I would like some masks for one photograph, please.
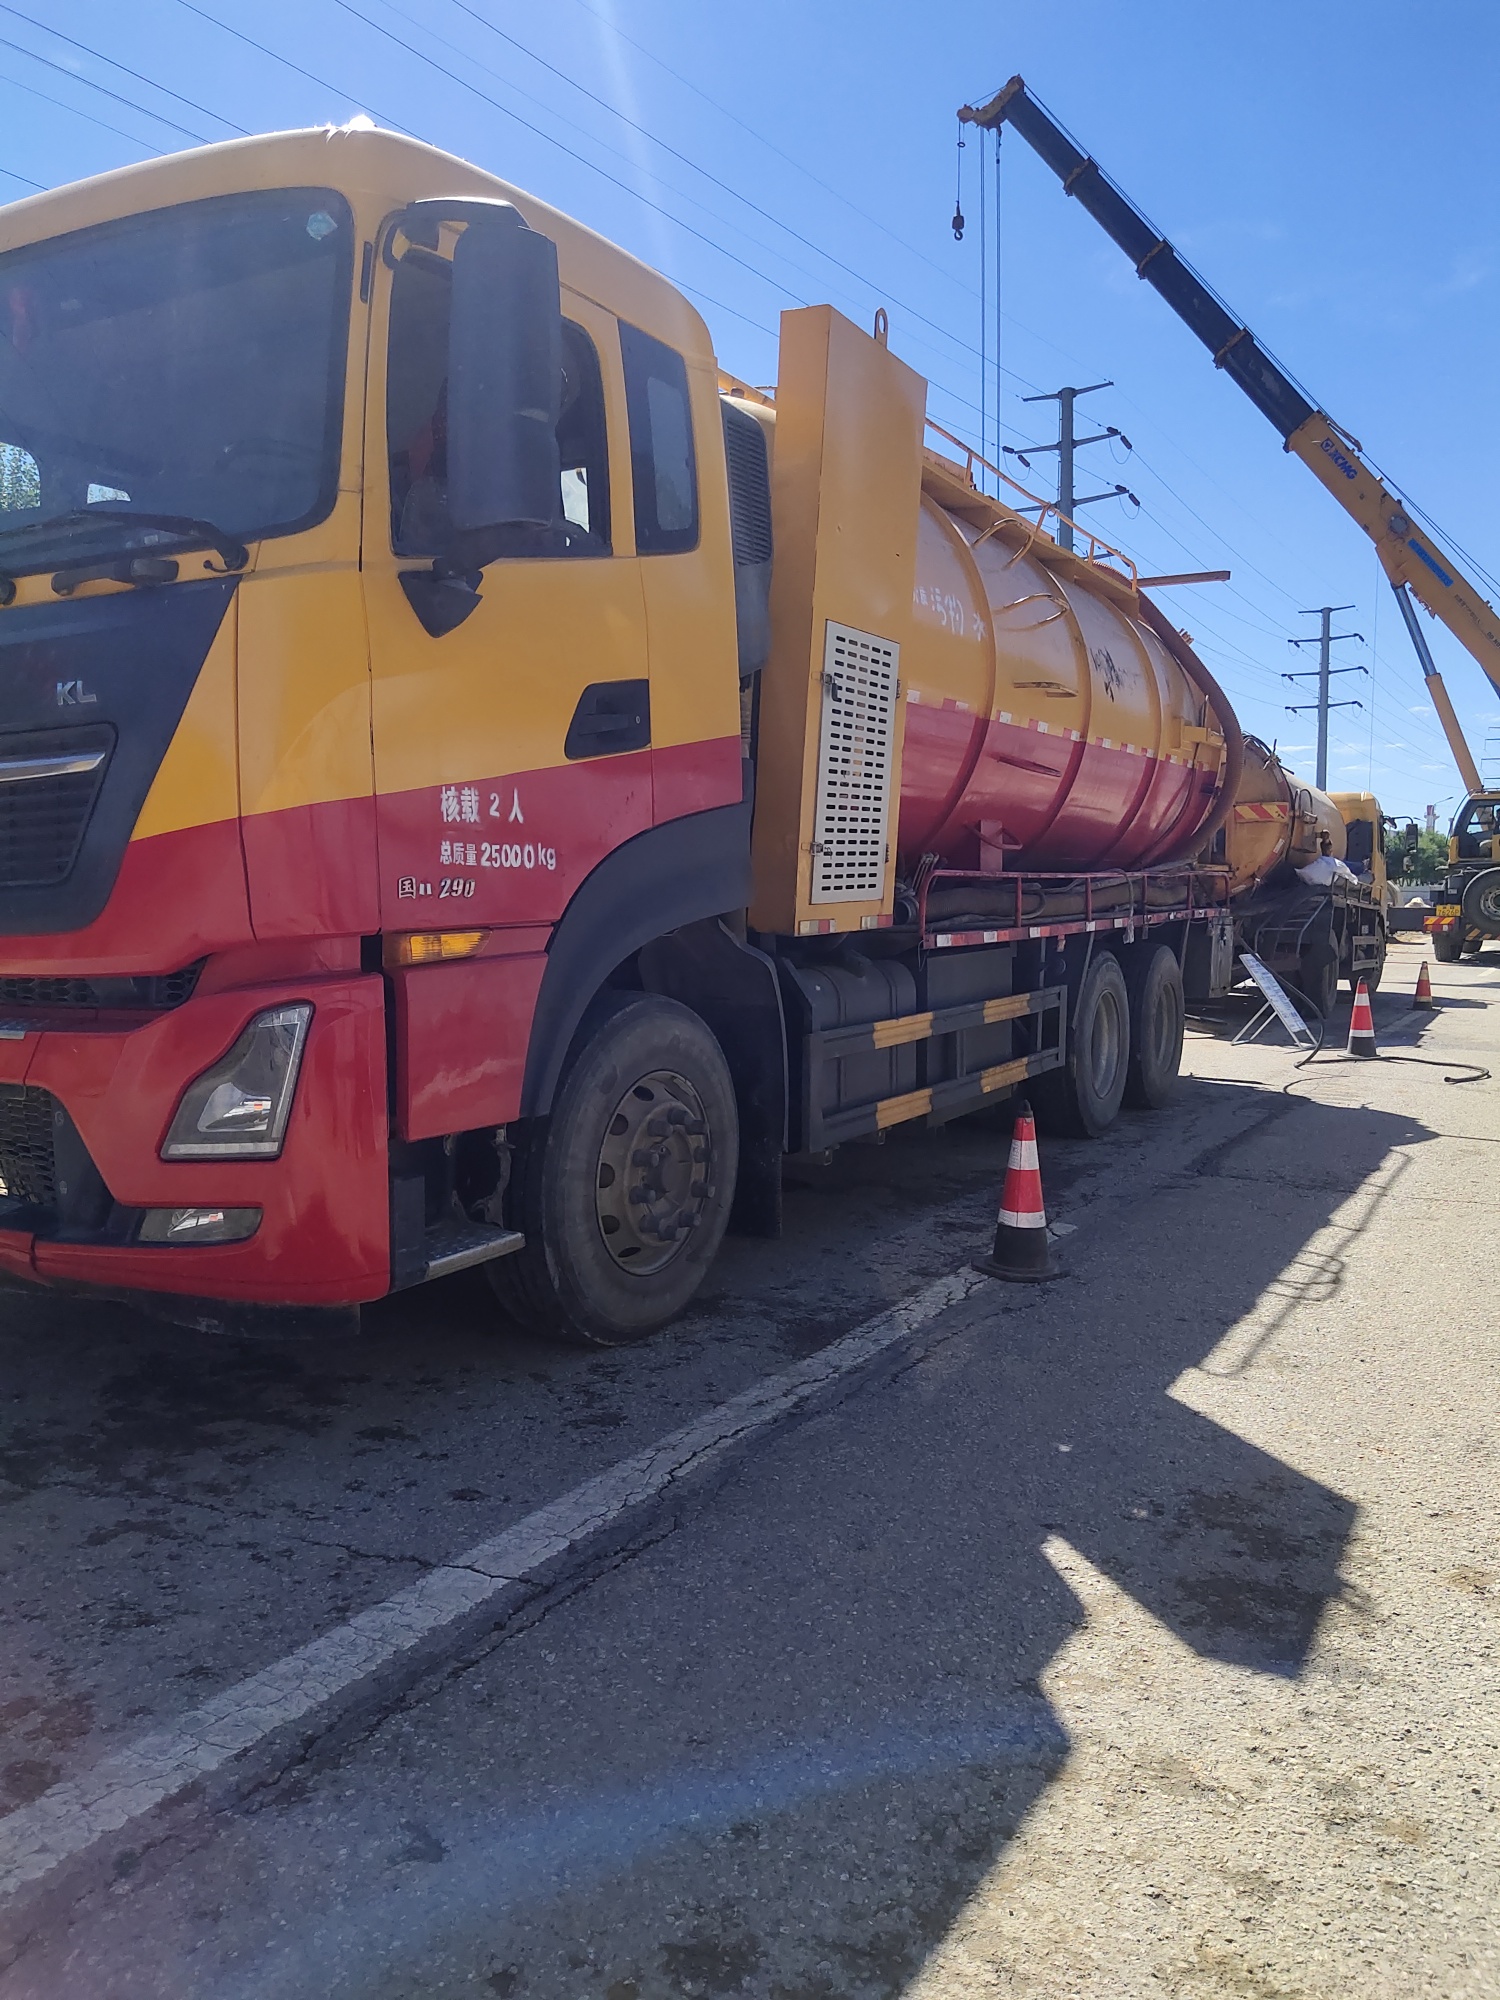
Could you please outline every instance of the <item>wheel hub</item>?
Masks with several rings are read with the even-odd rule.
[[[713,1189],[710,1133],[702,1104],[691,1084],[676,1072],[657,1070],[639,1078],[623,1093],[606,1128],[596,1171],[596,1206],[602,1239],[612,1258],[623,1269],[642,1276],[657,1272],[679,1255],[700,1220]]]
[[[1102,1097],[1108,1095],[1118,1071],[1123,1044],[1123,1026],[1114,994],[1106,992],[1095,1012],[1089,1043],[1090,1070],[1095,1091]]]

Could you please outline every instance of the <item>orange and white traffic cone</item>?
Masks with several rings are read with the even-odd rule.
[[[1352,1010],[1346,1052],[1351,1056],[1373,1058],[1378,1055],[1370,998],[1366,982],[1362,977],[1358,983]]]
[[[1428,961],[1424,958],[1419,973],[1412,1002],[1412,1010],[1435,1010],[1437,1005],[1432,990]]]
[[[1054,1259],[1045,1216],[1033,1115],[1024,1099],[1018,1105],[1010,1155],[1002,1192],[992,1255],[977,1262],[977,1268],[994,1277],[1021,1282],[1042,1282],[1062,1275]]]

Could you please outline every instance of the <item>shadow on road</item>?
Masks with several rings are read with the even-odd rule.
[[[1277,1098],[1245,1134],[1183,1163],[1172,1182],[1079,1243],[1066,1286],[986,1291],[967,1307],[968,1325],[889,1386],[863,1392],[746,1457],[708,1508],[686,1510],[677,1532],[557,1609],[377,1738],[337,1787],[344,1821],[330,1830],[328,1795],[291,1796],[250,1835],[300,1887],[295,1950],[262,1939],[225,1992],[405,1996],[440,1990],[436,1976],[531,2000],[753,1994],[772,2000],[859,2000],[903,1991],[1069,1758],[1069,1745],[1042,1681],[1084,1616],[1054,1557],[1063,1544],[1115,1583],[1198,1657],[1281,1679],[1302,1673],[1339,1574],[1355,1511],[1349,1499],[1187,1407],[1172,1385],[1213,1358],[1231,1329],[1337,1293],[1347,1252],[1394,1181],[1392,1153],[1434,1136],[1398,1114]],[[207,1854],[188,1901],[200,1910],[249,1866],[238,1843]]]

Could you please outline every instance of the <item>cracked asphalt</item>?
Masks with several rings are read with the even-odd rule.
[[[628,1546],[343,1739],[300,1758],[275,1781],[140,1844],[17,1936],[2,2000],[477,1994],[579,2000],[746,1994],[781,2000],[897,1995],[1489,2000],[1500,1995],[1495,1195],[1500,1081],[1448,1086],[1441,1065],[1321,1063],[1294,1076],[1290,1053],[1197,1034],[1180,1103],[1089,1146],[1043,1143],[1048,1208],[1070,1226],[1062,1284],[979,1288],[799,1420],[749,1438],[703,1491],[687,1490]],[[521,1343],[492,1320],[481,1285],[454,1281],[378,1308],[362,1340],[314,1348],[212,1343],[108,1307],[1,1299],[0,1517],[8,1530],[0,1673],[0,1808],[15,1809],[903,1299],[983,1247],[1008,1132],[979,1121],[844,1152],[823,1184],[791,1191],[782,1243],[734,1242],[693,1317],[643,1350],[589,1357]],[[1442,1013],[1408,1011],[1420,949],[1397,947],[1376,1015],[1390,1053],[1499,1066],[1500,958],[1433,970]]]

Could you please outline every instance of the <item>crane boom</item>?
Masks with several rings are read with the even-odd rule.
[[[1159,232],[1052,118],[1017,75],[985,105],[960,109],[959,120],[990,130],[1011,124],[1133,262],[1138,276],[1154,287],[1282,436],[1285,448],[1302,460],[1371,539],[1402,608],[1429,690],[1466,785],[1480,791],[1477,768],[1410,605],[1409,592],[1452,631],[1500,694],[1500,617],[1451,556],[1416,528],[1406,507],[1364,461],[1359,443],[1309,400],[1271,355]]]

